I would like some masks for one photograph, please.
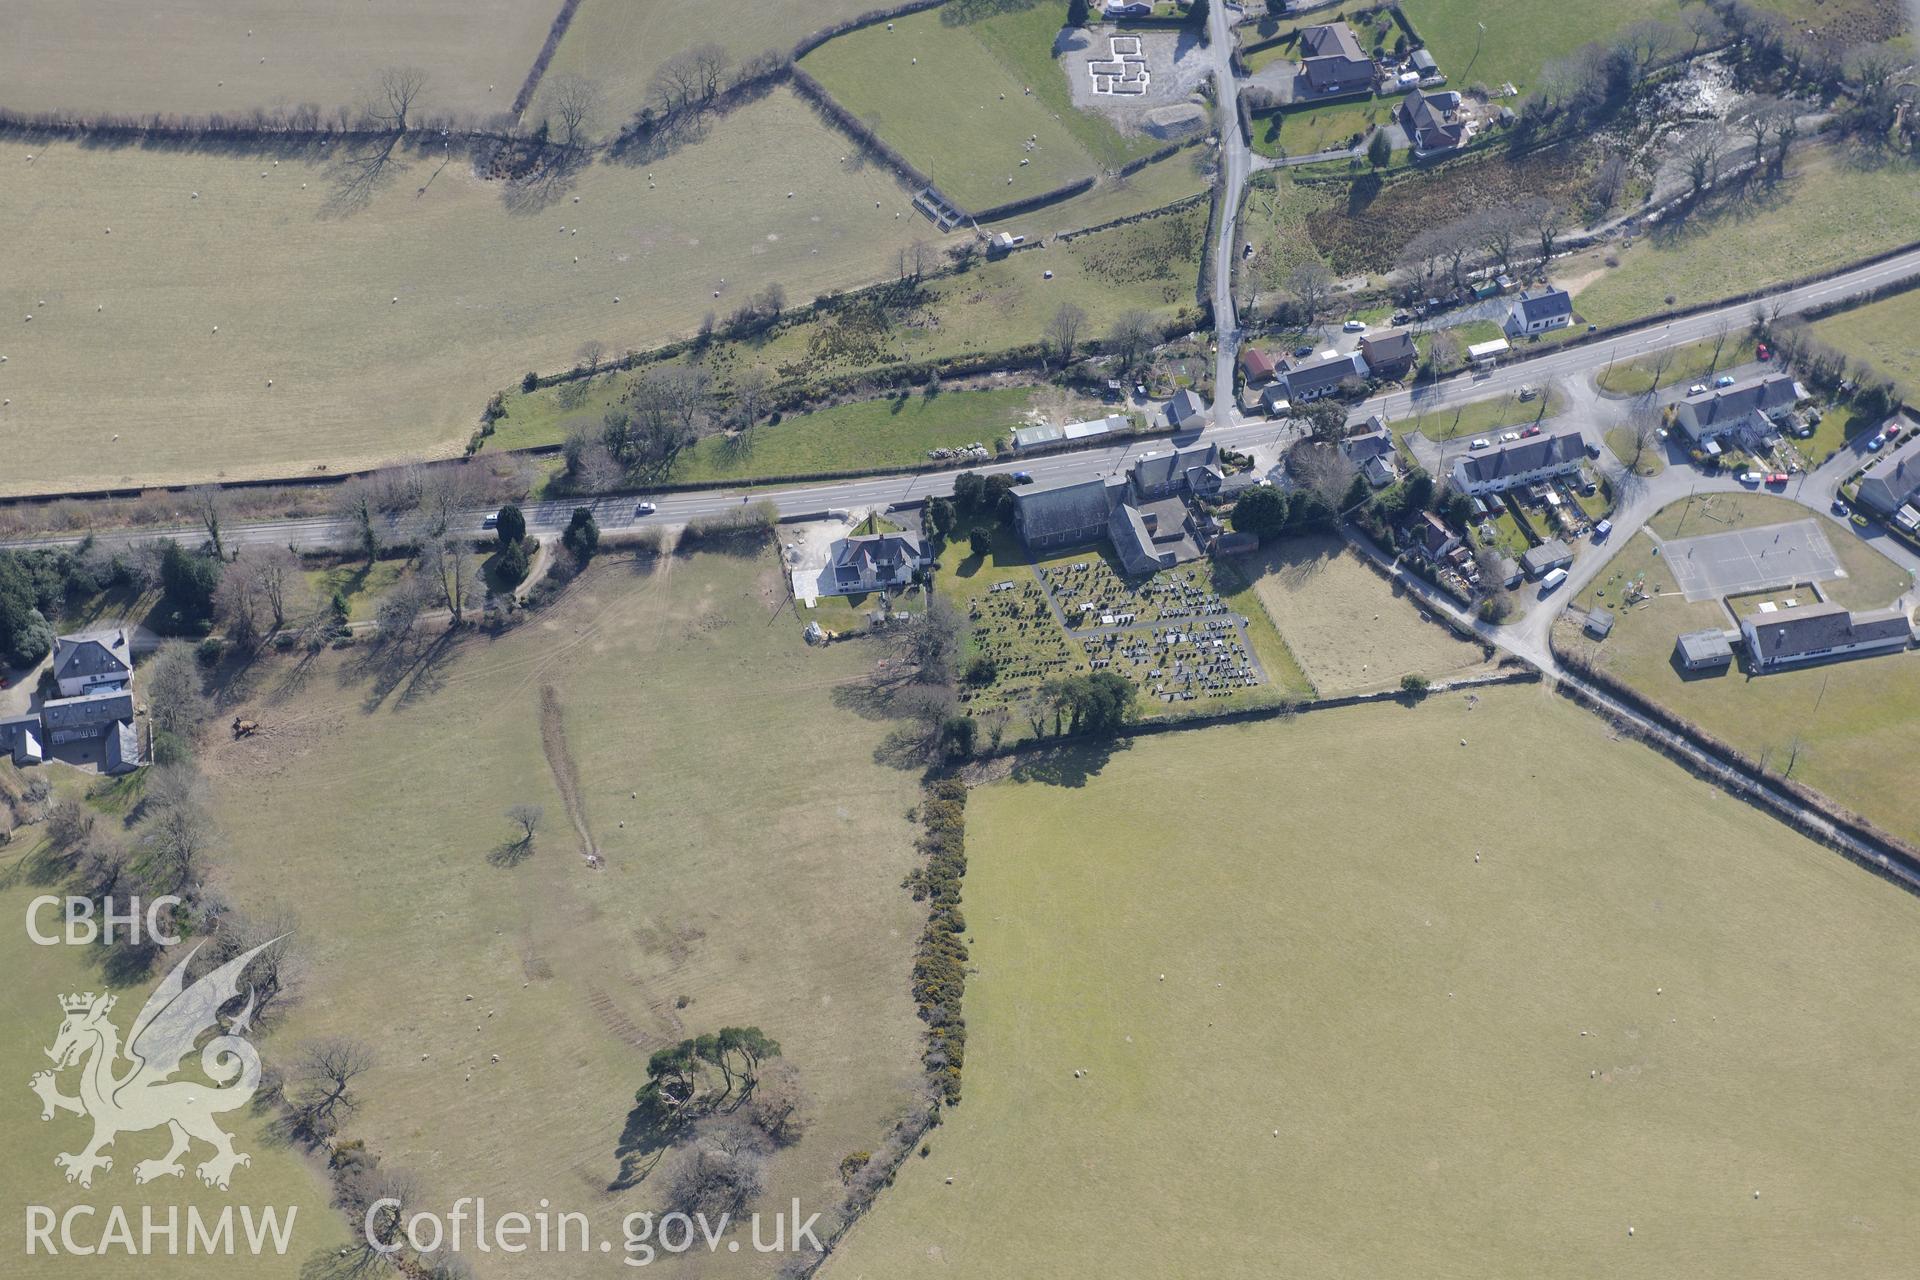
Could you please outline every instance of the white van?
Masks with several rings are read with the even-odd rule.
[[[1568,571],[1564,568],[1555,568],[1542,577],[1540,591],[1542,596],[1549,594],[1555,590],[1568,579]]]

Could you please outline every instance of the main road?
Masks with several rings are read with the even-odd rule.
[[[1214,251],[1213,276],[1213,309],[1216,327],[1216,367],[1213,423],[1226,424],[1235,421],[1234,366],[1239,336],[1238,314],[1231,291],[1240,199],[1251,165],[1250,150],[1241,130],[1237,101],[1238,84],[1232,67],[1234,36],[1228,4],[1215,0],[1208,12],[1210,48],[1213,57],[1220,161],[1220,202],[1217,209],[1219,225]]]

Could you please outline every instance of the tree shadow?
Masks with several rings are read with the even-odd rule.
[[[403,708],[444,686],[446,668],[458,643],[456,632],[443,630],[426,639],[413,636],[401,637],[377,644],[367,650],[363,659],[342,671],[341,681],[370,677],[371,682],[362,702],[362,712],[369,715],[380,709],[392,696],[396,708]]]
[[[587,153],[565,148],[547,148],[537,157],[525,173],[515,176],[505,184],[502,194],[502,206],[512,215],[529,216],[542,212],[571,192],[588,162]]]
[[[688,1127],[683,1118],[665,1109],[659,1098],[651,1093],[644,1093],[636,1101],[626,1120],[615,1150],[618,1171],[608,1186],[609,1191],[627,1190],[645,1180]]]
[[[1133,742],[1126,738],[1100,738],[1071,741],[1025,754],[1013,765],[1011,776],[1016,780],[1072,788],[1085,787],[1090,779],[1097,776],[1116,753],[1130,749]]]
[[[403,134],[394,133],[355,139],[344,145],[326,170],[327,177],[334,187],[322,207],[322,217],[345,218],[362,211],[376,194],[391,184],[394,175],[391,171]]]
[[[531,857],[534,851],[534,841],[530,836],[522,839],[506,839],[488,852],[487,860],[490,865],[501,868],[510,869],[518,866]]]

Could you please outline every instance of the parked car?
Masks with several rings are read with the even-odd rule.
[[[1523,402],[1532,400],[1536,394],[1535,388],[1530,385],[1522,385],[1518,390],[1518,399]]]
[[[1844,518],[1849,515],[1849,509],[1844,500],[1836,497],[1831,504],[1831,509],[1834,515]]]
[[[1773,472],[1766,476],[1765,483],[1769,486],[1778,487],[1785,486],[1789,480],[1788,474],[1784,472]]]
[[[1521,430],[1520,435],[1523,438],[1530,438],[1541,434],[1542,428],[1537,424],[1532,424]]]
[[[1599,445],[1590,441],[1585,444],[1585,450],[1589,458],[1599,459],[1601,451]]]
[[[1883,433],[1884,437],[1889,441],[1896,440],[1901,434],[1901,427],[1897,424],[1889,424],[1885,429]]]
[[[1312,346],[1301,346],[1294,349],[1293,354],[1294,358],[1304,358],[1311,355],[1313,350]]]
[[[1543,597],[1551,593],[1564,583],[1568,577],[1568,571],[1563,568],[1555,568],[1547,573],[1541,580],[1540,593]]]
[[[482,522],[482,529],[491,530],[497,528],[499,520],[499,512],[495,511],[484,516]]]
[[[1516,442],[1522,437],[1518,431],[1509,431],[1502,434],[1501,439],[1504,442]]]
[[[1490,448],[1490,441],[1485,438],[1475,438],[1470,444],[1470,450],[1480,450]]]
[[[1748,485],[1758,485],[1762,479],[1761,473],[1750,471],[1739,474],[1737,478],[1738,482]]]
[[[1758,343],[1756,347],[1755,353],[1757,360],[1764,362],[1770,360],[1771,353],[1768,345],[1764,343]]]
[[[1245,242],[1243,248],[1243,256],[1249,258],[1254,255],[1255,249],[1253,242]]]
[[[1886,444],[1886,439],[1883,435],[1875,434],[1867,440],[1866,446],[1869,451],[1877,452]]]
[[[636,504],[634,515],[637,517],[654,514],[657,510],[656,504],[650,501],[641,501]]]
[[[1344,323],[1343,328],[1345,332],[1353,333],[1362,332],[1366,329],[1366,325],[1361,321],[1357,319],[1349,319]]]
[[[1034,478],[1029,472],[1023,470],[1012,473],[1011,480],[1016,485],[1028,485],[1034,483]]]
[[[1736,380],[1731,374],[1723,374],[1718,377],[1715,382],[1715,386],[1721,388],[1732,386]]]
[[[1689,386],[1687,394],[1691,396],[1705,393],[1710,389],[1704,384],[1700,383],[1696,383]]]

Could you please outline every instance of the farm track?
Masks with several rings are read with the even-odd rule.
[[[540,692],[540,715],[542,748],[569,817],[577,835],[582,855],[592,867],[600,867],[602,860],[588,822],[584,801],[580,793],[577,767],[567,741],[563,711],[557,692],[552,685],[542,685]]]

